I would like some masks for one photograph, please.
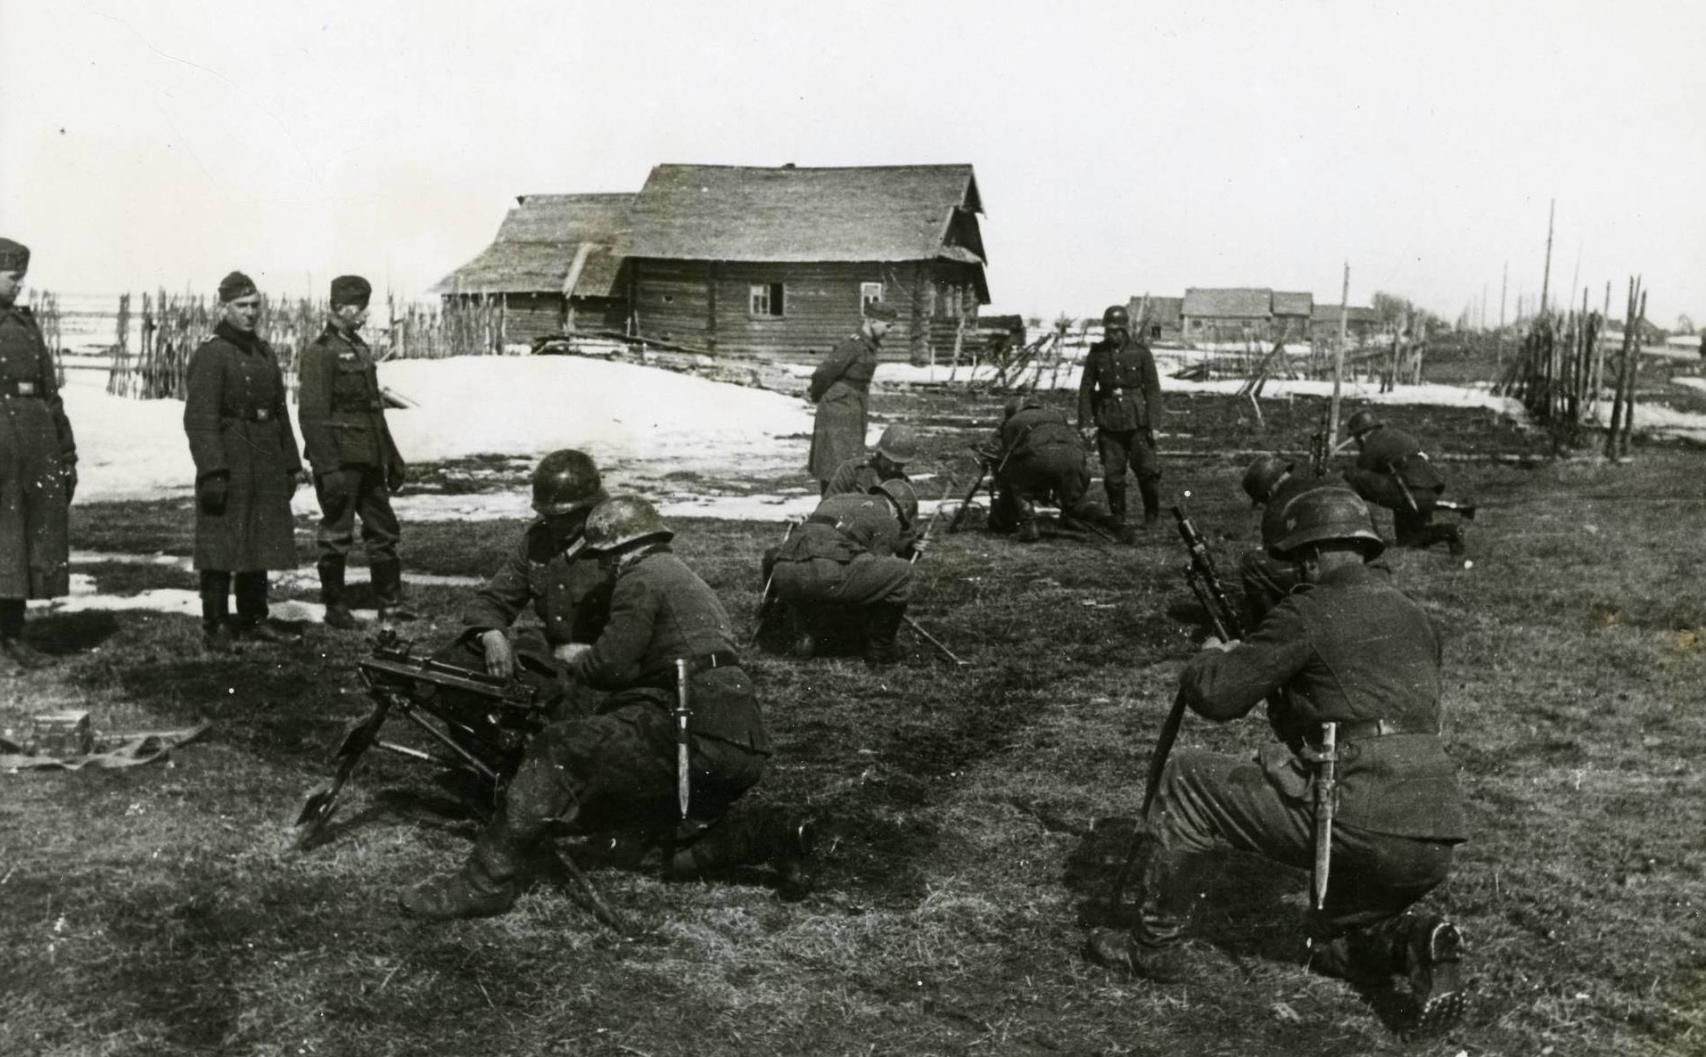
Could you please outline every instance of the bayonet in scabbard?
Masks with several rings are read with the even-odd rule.
[[[677,791],[680,816],[684,821],[688,816],[690,802],[689,721],[691,713],[690,708],[688,660],[684,658],[677,658],[675,662],[677,693],[676,707],[674,713],[677,754]]]
[[[1338,762],[1337,739],[1338,724],[1334,722],[1322,723],[1322,734],[1319,748],[1306,750],[1305,756],[1316,768],[1314,788],[1314,854],[1311,877],[1311,908],[1318,916],[1324,911],[1330,876],[1332,831],[1336,808],[1337,766]]]

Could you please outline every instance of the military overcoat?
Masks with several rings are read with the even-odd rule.
[[[879,346],[860,332],[838,343],[813,373],[807,396],[818,405],[808,463],[808,472],[819,481],[829,481],[841,464],[864,454],[868,412],[869,388],[878,362]]]
[[[213,474],[229,474],[225,509],[219,514],[206,513],[198,503],[194,563],[197,569],[239,572],[289,569],[296,565],[290,502],[294,489],[293,477],[302,467],[288,410],[285,385],[278,361],[271,347],[255,333],[245,333],[221,321],[211,338],[193,352],[188,369],[184,425],[199,484]]]
[[[31,311],[23,306],[0,307],[0,598],[49,598],[68,593],[68,504],[66,478],[77,458],[73,434],[60,397],[53,360]]]

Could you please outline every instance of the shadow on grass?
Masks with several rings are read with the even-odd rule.
[[[107,612],[81,612],[83,613],[51,614],[30,618],[26,624],[28,640],[41,651],[56,656],[64,656],[84,652],[104,643],[118,632],[120,625],[115,615]]]

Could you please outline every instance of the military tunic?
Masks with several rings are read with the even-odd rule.
[[[1033,502],[1056,503],[1064,514],[1082,518],[1094,515],[1084,506],[1089,479],[1082,440],[1061,412],[1043,407],[1039,400],[1028,399],[997,428],[991,442],[997,455],[994,488],[996,498],[990,521],[998,531],[1035,515],[1030,506]]]
[[[1152,434],[1162,422],[1163,414],[1159,377],[1150,349],[1140,341],[1128,339],[1122,342],[1106,340],[1092,344],[1084,365],[1078,402],[1078,424],[1080,429],[1096,428],[1098,452],[1104,469],[1104,480],[1117,490],[1121,488],[1128,463],[1140,482],[1151,481],[1161,476]]]
[[[825,487],[823,497],[848,494],[866,494],[885,480],[894,479],[909,480],[903,471],[886,478],[873,464],[871,455],[847,459],[838,466]]]
[[[395,561],[400,528],[390,503],[388,481],[401,478],[405,466],[387,427],[376,365],[368,346],[356,332],[346,334],[329,324],[324,333],[303,351],[299,365],[299,418],[306,456],[312,467],[322,518],[316,538],[323,558],[344,559],[353,547],[355,518],[360,515],[363,538],[372,566]]]
[[[629,562],[617,573],[608,622],[591,649],[568,667],[573,680],[611,693],[596,714],[552,724],[535,737],[508,793],[506,825],[523,843],[554,819],[572,820],[585,830],[669,824],[678,819],[676,745],[672,712],[676,702],[675,659],[688,660],[690,717],[689,726],[690,817],[703,822],[717,818],[762,776],[771,748],[751,683],[734,652],[732,624],[714,592],[663,545]]]
[[[292,568],[296,563],[290,501],[301,464],[287,406],[284,379],[272,348],[256,334],[242,332],[222,321],[216,326],[214,335],[193,353],[188,368],[184,425],[199,484],[213,474],[228,474],[227,505],[218,515],[197,508],[194,565],[199,570],[249,572]]]
[[[860,332],[839,342],[814,371],[808,389],[808,397],[818,405],[808,463],[808,472],[819,481],[828,482],[842,462],[864,455],[867,426],[869,389],[879,358],[879,345]]]
[[[774,587],[779,599],[797,603],[835,603],[855,606],[907,603],[913,590],[913,566],[898,554],[910,548],[912,537],[903,530],[888,500],[884,496],[845,494],[824,499],[804,525],[776,550],[773,567]]]
[[[0,308],[0,599],[49,598],[65,595],[69,590],[67,477],[74,472],[77,455],[72,429],[63,409],[53,359],[30,309],[15,305]]]
[[[1160,846],[1174,852],[1206,851],[1217,839],[1295,867],[1308,868],[1313,856],[1312,770],[1297,754],[1306,740],[1314,741],[1324,720],[1342,723],[1333,860],[1325,917],[1337,929],[1365,926],[1394,917],[1446,878],[1454,845],[1468,838],[1453,763],[1439,739],[1440,641],[1429,617],[1373,567],[1353,566],[1332,570],[1316,585],[1297,589],[1274,608],[1253,635],[1228,652],[1206,651],[1189,662],[1178,694],[1191,709],[1217,722],[1242,717],[1267,697],[1268,719],[1279,740],[1262,748],[1255,761],[1207,752],[1176,752],[1167,764],[1148,827]],[[1183,926],[1182,916],[1155,905],[1144,907],[1144,929],[1151,940],[1172,938]]]

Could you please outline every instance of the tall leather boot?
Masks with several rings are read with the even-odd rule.
[[[247,571],[234,574],[236,602],[236,633],[239,638],[264,643],[281,644],[295,641],[297,637],[272,626],[268,619],[268,579],[266,571]]]
[[[324,624],[339,630],[354,630],[360,628],[360,623],[351,612],[344,600],[345,588],[346,560],[340,555],[322,555],[317,562],[317,571],[321,587],[321,597],[325,607]]]
[[[1110,511],[1110,520],[1114,528],[1116,537],[1121,543],[1128,544],[1135,542],[1135,532],[1127,522],[1127,491],[1123,481],[1116,485],[1104,482]]]
[[[868,664],[879,665],[893,664],[901,658],[901,651],[896,640],[906,609],[906,604],[887,603],[867,606],[863,614],[864,646],[864,658]]]
[[[509,828],[506,808],[501,810],[476,842],[473,852],[460,870],[425,882],[403,893],[398,901],[406,913],[429,920],[445,920],[494,916],[505,913],[512,908],[520,892],[526,848],[519,845]]]
[[[231,573],[223,571],[202,570],[199,576],[204,642],[209,649],[218,652],[229,652],[235,645],[236,637],[230,619],[230,605]]]
[[[20,670],[29,670],[44,667],[52,663],[52,659],[36,650],[23,641],[22,637],[25,615],[25,600],[21,598],[0,599],[0,656]]]
[[[769,864],[777,875],[777,895],[785,901],[797,901],[810,894],[812,883],[806,866],[815,841],[814,821],[778,807],[764,807],[743,811],[739,808],[711,827],[694,843],[675,852],[668,873],[674,877],[694,877],[748,865]]]
[[[1160,499],[1157,481],[1153,478],[1139,479],[1139,489],[1144,509],[1143,529],[1147,530],[1153,528],[1159,517]]]
[[[1140,870],[1141,895],[1138,904],[1139,924],[1129,932],[1108,928],[1093,929],[1087,940],[1086,956],[1100,964],[1161,983],[1177,982],[1187,974],[1179,942],[1190,915],[1194,897],[1180,876],[1186,858],[1151,837],[1144,837]]]
[[[374,563],[371,567],[373,587],[378,600],[378,615],[381,625],[387,625],[418,620],[419,615],[405,607],[402,600],[401,560],[392,559]]]
[[[1438,1035],[1450,1030],[1460,1023],[1467,1009],[1469,996],[1467,981],[1462,971],[1463,939],[1457,926],[1437,915],[1404,914],[1407,927],[1400,949],[1401,963],[1399,968],[1408,979],[1412,999],[1416,1004],[1416,1021],[1411,1031],[1417,1035]]]

